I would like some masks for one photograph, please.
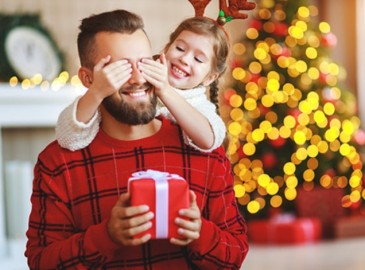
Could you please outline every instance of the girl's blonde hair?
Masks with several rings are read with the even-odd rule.
[[[212,72],[216,72],[218,75],[217,79],[210,85],[210,98],[211,102],[215,104],[217,108],[217,112],[219,112],[218,101],[218,80],[220,76],[224,73],[227,67],[227,59],[229,52],[229,47],[228,36],[223,27],[214,20],[210,18],[204,17],[191,17],[181,22],[178,26],[170,35],[169,42],[165,46],[164,51],[166,52],[171,45],[176,39],[182,31],[189,31],[194,33],[200,35],[211,37],[214,43],[213,46],[214,58],[212,62]]]

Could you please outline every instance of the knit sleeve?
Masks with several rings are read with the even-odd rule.
[[[216,112],[216,106],[207,99],[203,100],[199,103],[192,103],[193,106],[201,113],[205,116],[209,123],[212,129],[214,136],[214,141],[212,146],[207,149],[203,149],[196,145],[184,131],[183,134],[185,143],[202,152],[210,152],[222,145],[223,142],[226,135],[226,129],[225,124],[220,116]]]
[[[193,263],[198,269],[214,269],[239,270],[248,252],[247,225],[238,208],[233,188],[233,177],[229,160],[225,158],[225,161],[215,165],[214,172],[209,180],[210,184],[208,199],[206,199],[207,203],[202,210],[202,225],[199,238],[188,245],[189,253]]]
[[[29,219],[29,226],[26,234],[28,239],[25,254],[27,258],[30,269],[93,269],[103,265],[104,262],[109,259],[120,246],[112,241],[107,232],[107,220],[95,225],[90,226],[85,230],[78,229],[72,211],[72,204],[70,201],[65,182],[51,173],[53,169],[48,166],[47,162],[54,157],[48,156],[36,164],[34,171],[33,192],[31,197],[32,207]]]
[[[84,123],[77,120],[76,115],[78,102],[81,96],[80,96],[71,104],[62,111],[58,118],[56,129],[56,138],[58,142],[62,147],[73,151],[81,149],[89,145],[95,137],[98,132],[101,119],[100,113],[96,111],[96,113],[88,123]]]

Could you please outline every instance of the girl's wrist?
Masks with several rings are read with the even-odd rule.
[[[85,94],[86,95],[87,95],[89,100],[90,100],[96,104],[100,105],[105,97],[102,95],[101,95],[99,90],[94,88],[91,86]]]
[[[170,85],[166,86],[163,90],[160,90],[156,92],[157,95],[162,101],[166,99],[167,98],[173,98],[175,94],[178,94],[174,91],[176,90],[171,86]]]

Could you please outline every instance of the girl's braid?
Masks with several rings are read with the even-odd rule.
[[[219,89],[218,88],[218,84],[217,80],[216,80],[212,82],[210,86],[210,92],[209,90],[210,96],[210,100],[216,107],[216,111],[218,115],[220,115],[219,110],[219,106],[218,93]]]

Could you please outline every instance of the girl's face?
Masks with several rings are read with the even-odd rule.
[[[180,33],[180,34],[166,51],[166,57],[168,65],[168,71],[169,83],[174,87],[180,89],[190,89],[202,84],[206,87],[208,85],[216,79],[218,75],[214,72],[212,72],[212,63],[214,55],[212,38],[204,35],[201,35],[185,30]]]

